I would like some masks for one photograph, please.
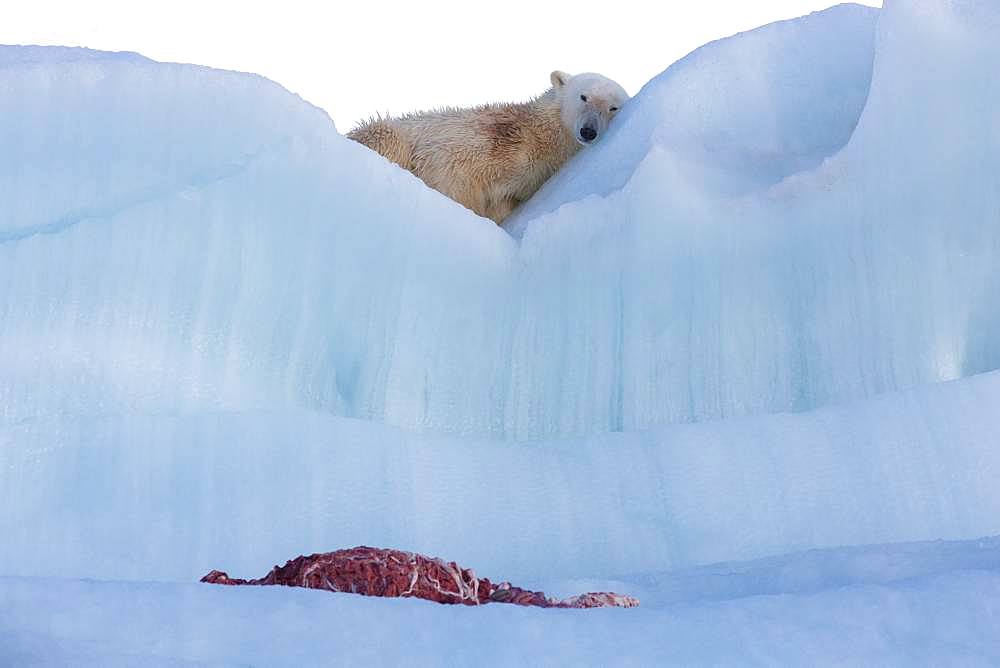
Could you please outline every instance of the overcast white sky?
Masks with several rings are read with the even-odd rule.
[[[439,106],[526,99],[548,88],[550,70],[597,71],[619,81],[631,94],[673,62],[703,43],[773,21],[802,15],[835,4],[830,0],[709,0],[685,1],[625,0],[543,2],[539,0],[508,0],[478,3],[473,0],[311,2],[290,0],[268,2],[189,0],[149,3],[138,0],[40,0],[16,2],[3,1],[0,44],[55,44],[135,51],[157,60],[193,63],[263,74],[328,111],[342,132],[373,112],[401,112]],[[881,0],[867,0],[864,4],[881,7]]]

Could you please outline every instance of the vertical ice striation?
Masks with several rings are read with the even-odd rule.
[[[8,157],[0,181],[0,414],[7,419],[136,410],[168,412],[210,408],[248,409],[294,404],[350,415],[389,418],[407,424],[461,425],[460,415],[474,427],[494,400],[487,382],[476,395],[467,368],[481,371],[480,358],[498,360],[497,300],[489,296],[505,289],[515,246],[505,234],[419,185],[416,180],[340,136],[325,114],[259,77],[186,66],[156,64],[116,55],[43,50],[17,57],[18,49],[8,49],[0,75],[5,94],[0,99],[0,153]],[[471,345],[450,345],[457,334],[471,338]]]
[[[1000,534],[998,374],[916,388],[1000,368],[1000,41],[1000,7],[986,0],[895,1],[882,12],[845,6],[708,45],[663,74],[632,100],[607,142],[582,154],[521,212],[514,237],[425,187],[415,178],[339,135],[324,113],[260,77],[72,49],[0,48],[0,573],[187,579],[215,566],[250,573],[293,555],[367,543],[446,555],[515,577],[605,577],[842,545]]]
[[[1000,367],[1000,264],[1000,127],[995,8],[988,2],[890,3],[880,14],[850,5],[713,43],[675,65],[634,98],[604,145],[583,153],[527,206],[516,223],[520,243],[337,134],[325,114],[259,77],[87,51],[4,48],[0,60],[0,415],[5,420],[129,411],[172,412],[300,407],[420,429],[528,439],[801,410]]]
[[[0,574],[194,581],[214,567],[234,574],[262,572],[294,555],[368,544],[441,555],[511,579],[608,577],[769,556],[813,548],[938,539],[967,539],[1000,534],[1000,456],[995,439],[1000,430],[1000,374],[993,373],[800,414],[774,415],[548,442],[543,447],[478,438],[417,434],[379,424],[299,410],[178,415],[139,414],[30,420],[0,430]]]
[[[1000,158],[1000,119],[994,111],[1000,88],[991,71],[1000,54],[993,38],[997,11],[984,5],[930,4],[919,9],[900,2],[887,7],[881,22],[870,101],[848,146],[812,171],[789,175],[778,184],[731,195],[730,165],[753,166],[752,151],[705,167],[709,151],[704,141],[692,150],[670,139],[682,133],[664,129],[668,142],[652,146],[623,188],[599,200],[573,198],[573,182],[565,181],[566,201],[560,201],[560,181],[541,195],[562,207],[528,223],[521,252],[545,257],[531,266],[564,263],[583,293],[600,295],[607,318],[593,316],[596,298],[570,298],[559,315],[567,322],[605,322],[602,341],[612,350],[619,337],[622,426],[630,430],[663,421],[700,420],[779,410],[794,410],[994,369],[1000,333],[995,315],[1000,243],[1000,187],[994,166]],[[570,338],[551,347],[568,359],[592,359]],[[549,402],[572,401],[579,395],[554,390]],[[541,282],[542,268],[536,278],[552,294],[564,285]],[[831,89],[828,104],[842,103],[839,89]],[[617,424],[613,408],[597,423]],[[537,378],[553,377],[552,369],[534,368]],[[769,92],[788,95],[780,81]],[[541,210],[554,204],[532,203]]]
[[[772,186],[770,174],[754,189],[748,177],[733,187],[742,171],[753,174],[761,153],[737,151],[712,164],[711,132],[699,129],[695,148],[686,147],[664,117],[662,145],[654,142],[621,188],[602,197],[578,197],[570,172],[528,206],[550,212],[525,223],[522,249],[537,289],[526,293],[532,328],[548,329],[541,315],[552,312],[567,333],[579,322],[582,336],[553,337],[526,354],[539,361],[522,382],[536,390],[515,395],[555,410],[561,420],[544,428],[562,432],[579,426],[581,413],[592,428],[618,425],[627,430],[664,422],[725,418],[743,414],[801,409],[994,369],[1000,337],[995,290],[1000,262],[1000,183],[995,166],[1000,158],[1000,81],[991,73],[1000,55],[994,36],[998,11],[986,3],[890,3],[881,16],[870,99],[847,146],[812,170],[789,174]],[[597,402],[543,381],[561,376],[560,360],[569,360],[576,388],[615,387],[620,398],[606,392]],[[756,95],[782,99],[796,90],[780,79]],[[617,367],[602,379],[586,371],[600,368],[598,350]],[[830,107],[851,97],[833,87],[826,92]],[[552,266],[569,280],[544,281]],[[634,115],[642,116],[647,99],[640,94]],[[761,29],[760,33],[795,30],[794,25]],[[513,424],[515,434],[531,430],[530,423]],[[669,70],[664,83],[649,88],[672,89]],[[631,128],[625,125],[613,139],[621,141]],[[599,172],[582,159],[578,170]],[[725,102],[740,110],[738,96]],[[754,34],[731,39],[754,42]]]

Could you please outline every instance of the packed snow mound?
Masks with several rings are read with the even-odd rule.
[[[334,133],[329,117],[271,82],[256,76],[187,65],[161,64],[131,53],[108,53],[76,48],[48,47],[0,47],[0,78],[4,85],[0,113],[4,120],[0,138],[4,159],[0,167],[0,196],[3,202],[0,223],[0,240],[11,241],[42,233],[55,233],[78,222],[112,217],[118,212],[235,174],[255,159],[305,133]]]
[[[133,52],[103,52],[80,47],[36,46],[16,46],[0,45],[0,67],[31,64],[42,65],[88,61],[106,61],[115,60],[140,63],[153,63],[150,59]]]
[[[736,36],[697,51],[644,89],[600,148],[582,153],[524,212],[537,211],[521,243],[338,133],[324,113],[260,77],[109,54],[5,50],[0,71],[0,155],[0,350],[0,392],[0,418],[14,420],[128,411],[176,412],[303,408],[419,429],[524,439],[642,429],[659,425],[810,408],[1000,368],[1000,193],[995,176],[1000,157],[997,8],[989,2],[887,3],[873,42],[873,10],[848,6]]]
[[[213,568],[235,574],[258,574],[294,556],[358,545],[379,545],[446,557],[530,587],[534,578],[604,578],[763,557],[818,547],[942,539],[966,539],[1000,533],[1000,452],[995,445],[1000,426],[1000,374],[993,374],[807,413],[769,416],[535,444],[414,434],[380,424],[306,412],[102,416],[26,421],[0,430],[0,573],[21,575],[194,581]]]
[[[643,605],[652,607],[763,596],[817,593],[832,589],[864,585],[885,585],[959,571],[1000,571],[1000,536],[961,541],[930,541],[817,549],[780,555],[760,560],[721,563],[669,572],[632,575],[625,582],[613,584],[643,594]],[[551,590],[560,592],[568,588],[585,586],[577,580],[559,584],[549,584]]]
[[[649,602],[630,610],[553,610],[493,605],[474,608],[430,605],[423,601],[369,598],[284,587],[217,587],[211,585],[0,577],[0,596],[5,612],[0,618],[0,663],[15,665],[346,665],[372,664],[441,665],[830,665],[995,665],[1000,659],[996,600],[1000,597],[1000,557],[995,540],[947,545],[872,546],[863,550],[836,550],[783,557],[779,568],[754,563],[721,565],[712,572],[686,574],[687,589],[713,591],[713,598],[670,601],[670,581],[650,583]],[[756,595],[718,587],[729,578],[742,585],[755,576],[763,581],[815,572],[814,562],[851,563],[856,580],[835,580],[814,588],[764,589]]]
[[[567,204],[594,195],[605,196],[623,187],[653,148],[668,151],[704,186],[730,196],[770,186],[789,175],[815,167],[842,148],[851,137],[868,97],[875,49],[875,27],[880,13],[876,8],[845,4],[798,19],[775,23],[735,37],[714,42],[700,48],[648,83],[633,101],[626,105],[610,128],[612,136],[578,155],[570,167],[560,171],[505,226],[518,237],[530,222]]]

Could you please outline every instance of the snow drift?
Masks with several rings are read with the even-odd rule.
[[[996,540],[971,543],[903,545],[816,552],[769,562],[730,564],[653,580],[663,595],[631,610],[545,610],[494,605],[462,610],[411,600],[387,600],[288,588],[231,588],[192,584],[22,579],[0,577],[0,598],[7,614],[0,617],[0,657],[15,665],[171,666],[184,665],[313,665],[382,663],[432,665],[705,665],[772,666],[776,665],[991,666],[999,662],[997,600],[1000,595],[1000,548]],[[838,581],[838,568],[852,579]],[[698,597],[707,590],[716,597]],[[684,598],[670,600],[680,590]]]

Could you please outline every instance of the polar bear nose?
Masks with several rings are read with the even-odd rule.
[[[589,126],[585,126],[580,129],[580,134],[581,138],[588,142],[593,140],[597,137],[597,133],[595,129]]]

